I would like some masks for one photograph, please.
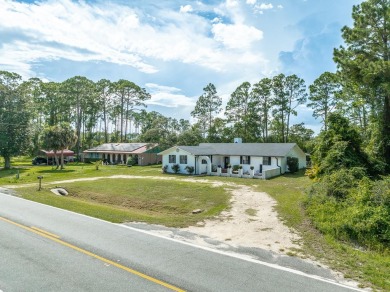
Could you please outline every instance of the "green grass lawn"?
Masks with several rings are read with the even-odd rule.
[[[43,190],[39,191],[35,187],[21,188],[17,190],[19,195],[27,199],[69,210],[117,223],[132,221],[138,221],[174,227],[183,227],[193,225],[202,220],[217,215],[228,206],[230,195],[221,187],[214,187],[208,184],[198,184],[189,182],[173,181],[168,181],[152,179],[111,179],[107,178],[94,181],[83,181],[61,184],[70,194],[65,197],[53,195],[50,191],[50,186],[45,186]],[[191,214],[196,209],[204,210],[199,214]]]
[[[74,163],[68,163],[63,170],[57,169],[56,171],[55,166],[35,166],[31,165],[31,160],[25,161],[25,158],[22,162],[16,163],[12,163],[12,169],[8,170],[0,169],[0,185],[13,185],[31,183],[37,183],[38,181],[37,176],[43,176],[43,182],[48,182],[71,179],[82,178],[86,178],[100,176],[125,175],[159,176],[161,176],[161,165],[155,165],[144,167],[137,166],[129,167],[122,165],[99,165],[99,169],[97,171],[94,164]]]
[[[26,184],[34,184],[27,187],[18,188],[17,192],[24,198],[114,222],[139,221],[177,227],[193,225],[202,220],[216,215],[229,206],[230,195],[221,187],[213,187],[209,184],[194,183],[177,180],[158,180],[151,177],[176,178],[187,178],[187,176],[161,174],[161,165],[140,167],[112,166],[101,166],[96,170],[94,164],[68,164],[65,170],[56,170],[49,166],[31,166],[31,160],[20,159],[11,170],[0,170],[0,186],[8,185],[19,186]],[[311,181],[301,173],[291,175],[286,175],[266,181],[258,180],[222,177],[201,177],[206,181],[219,181],[250,186],[259,191],[266,192],[278,202],[276,209],[280,217],[286,225],[296,230],[302,238],[300,242],[302,248],[289,255],[314,258],[343,273],[346,277],[357,280],[364,286],[369,286],[379,290],[390,291],[390,255],[361,249],[349,243],[344,243],[319,233],[313,226],[304,211],[305,190],[310,186]],[[67,188],[71,195],[65,197],[53,195],[49,190],[49,182],[81,178],[91,178],[94,177],[104,177],[96,181],[81,181],[59,185]],[[143,177],[135,179],[114,179],[104,178],[114,175],[134,175]],[[43,175],[43,191],[37,191],[38,184],[37,175]],[[199,214],[192,214],[192,209],[199,209],[205,210]],[[253,210],[248,207],[247,214],[252,214]],[[15,178],[19,169],[19,179]]]

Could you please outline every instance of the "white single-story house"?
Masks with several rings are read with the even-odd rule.
[[[101,160],[106,163],[113,164],[125,164],[130,156],[136,159],[139,165],[143,165],[156,164],[161,162],[161,156],[157,153],[161,151],[160,150],[157,144],[143,143],[106,143],[96,147],[83,151],[84,156],[84,160],[94,161]]]
[[[288,172],[287,157],[294,157],[298,159],[299,169],[306,168],[306,154],[294,143],[202,143],[197,146],[175,146],[159,153],[162,157],[162,166],[166,172],[174,173],[175,172],[172,168],[175,164],[179,165],[179,169],[178,173],[188,174],[186,167],[188,166],[194,169],[194,174],[199,174],[235,176],[231,169],[237,170],[238,167],[242,168],[240,176],[244,176],[268,178]]]

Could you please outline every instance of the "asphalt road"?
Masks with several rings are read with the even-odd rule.
[[[169,291],[275,291],[352,291],[357,289],[344,286],[329,280],[286,268],[254,260],[242,258],[155,236],[145,232],[36,203],[0,193],[0,291]]]

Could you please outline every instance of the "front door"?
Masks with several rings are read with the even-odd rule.
[[[224,157],[224,167],[225,169],[229,167],[228,166],[230,163],[230,157]]]

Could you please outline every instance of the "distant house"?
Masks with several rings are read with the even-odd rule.
[[[83,151],[84,156],[84,160],[88,161],[94,161],[101,160],[107,163],[111,164],[126,163],[129,157],[133,157],[138,163],[138,165],[146,165],[160,163],[161,161],[161,156],[158,155],[159,149],[157,144],[143,143],[106,143],[96,147]]]
[[[74,152],[70,150],[66,149],[62,150],[57,150],[55,154],[53,150],[48,151],[46,150],[40,150],[40,154],[41,153],[47,157],[45,158],[53,158],[56,154],[58,158],[59,157],[61,156],[61,151],[63,156],[64,157],[70,159],[68,160],[73,160],[74,158]]]
[[[299,169],[306,168],[306,156],[296,143],[202,143],[197,146],[175,146],[159,153],[162,157],[162,165],[165,166],[167,172],[174,172],[171,166],[178,164],[180,167],[179,173],[187,174],[186,167],[189,166],[194,168],[194,174],[199,174],[235,176],[232,170],[240,166],[242,169],[242,174],[247,174],[252,177],[257,177],[268,178],[288,172],[287,157],[298,157]]]

